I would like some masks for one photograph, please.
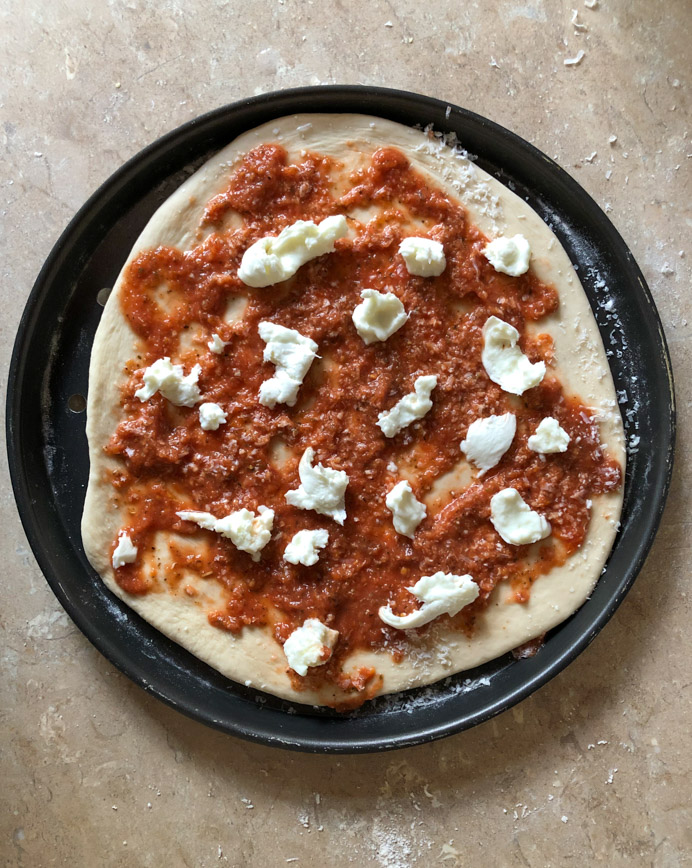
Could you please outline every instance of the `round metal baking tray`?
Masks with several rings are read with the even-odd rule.
[[[36,559],[60,602],[80,629],[104,655],[137,684],[172,707],[214,728],[262,743],[314,752],[362,752],[414,745],[464,730],[514,705],[557,674],[588,645],[616,610],[640,569],[653,540],[664,505],[672,469],[675,423],[673,382],[665,339],[652,297],[627,246],[600,208],[557,164],[513,133],[469,111],[424,96],[372,87],[334,86],[287,90],[237,102],[193,120],[156,141],[120,168],[83,206],[58,241],[37,278],[21,320],[10,368],[6,419],[10,471],[21,518]],[[112,286],[131,246],[155,209],[205,160],[244,131],[283,115],[304,112],[359,112],[454,133],[480,166],[527,200],[556,233],[575,264],[594,311],[609,357],[628,438],[628,466],[621,528],[608,564],[590,599],[577,613],[551,632],[536,657],[516,661],[510,654],[427,688],[378,699],[347,715],[288,703],[231,682],[155,630],[110,593],[85,558],[80,539],[80,522],[88,470],[85,418],[79,397],[86,394],[91,343],[100,317],[99,290]]]

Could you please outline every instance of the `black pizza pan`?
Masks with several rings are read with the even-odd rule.
[[[198,118],[169,133],[127,162],[93,194],[67,227],[45,263],[29,296],[17,335],[9,375],[6,422],[9,465],[18,508],[31,547],[46,578],[65,610],[88,639],[130,679],[173,708],[219,730],[266,744],[313,752],[365,752],[415,745],[467,729],[514,705],[556,675],[592,641],[616,610],[643,564],[660,520],[672,472],[675,425],[674,394],[669,354],[656,307],[635,260],[611,222],[585,191],[553,161],[515,134],[470,111],[425,96],[373,87],[331,86],[281,91],[233,103]],[[454,134],[480,166],[527,200],[555,232],[575,265],[592,306],[608,354],[626,429],[628,452],[624,507],[620,531],[606,568],[590,599],[572,617],[549,633],[544,646],[533,658],[516,660],[510,654],[429,687],[376,700],[347,715],[282,701],[231,682],[151,627],[107,590],[85,557],[79,532],[88,471],[84,405],[91,345],[101,312],[102,290],[112,286],[131,247],[153,212],[199,165],[242,132],[280,116],[305,112],[359,112]]]

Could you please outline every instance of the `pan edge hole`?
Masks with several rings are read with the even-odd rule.
[[[74,413],[82,413],[86,408],[86,400],[84,396],[78,393],[70,396],[67,402],[69,410]]]
[[[111,287],[106,287],[99,290],[96,297],[97,303],[101,306],[105,306],[112,289]]]

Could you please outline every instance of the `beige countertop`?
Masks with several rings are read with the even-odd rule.
[[[320,757],[278,751],[224,736],[177,714],[137,688],[100,656],[64,614],[29,553],[9,487],[5,451],[0,455],[3,581],[0,587],[0,864],[11,866],[314,866],[401,868],[405,866],[680,866],[692,864],[690,708],[690,406],[691,131],[690,99],[692,6],[685,0],[661,4],[635,0],[498,0],[494,3],[276,0],[52,2],[1,0],[2,266],[1,371],[3,390],[16,326],[37,271],[67,222],[94,189],[127,159],[160,135],[205,111],[249,95],[291,86],[326,83],[376,84],[419,91],[467,107],[512,129],[560,162],[604,208],[632,249],[648,281],[663,319],[677,375],[679,434],[675,478],[658,540],[632,592],[596,641],[561,675],[514,709],[468,732],[422,747],[366,757]],[[564,65],[582,50],[581,63]]]

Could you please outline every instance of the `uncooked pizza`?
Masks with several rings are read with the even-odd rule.
[[[110,590],[155,627],[232,680],[298,702],[350,709],[377,695],[426,685],[538,640],[583,604],[598,579],[613,543],[621,509],[625,441],[613,384],[597,327],[573,265],[551,230],[527,204],[471,162],[450,137],[367,116],[308,114],[279,119],[239,137],[187,180],[156,212],[132,249],[105,308],[94,342],[90,368],[87,429],[91,466],[82,527],[86,554]]]

